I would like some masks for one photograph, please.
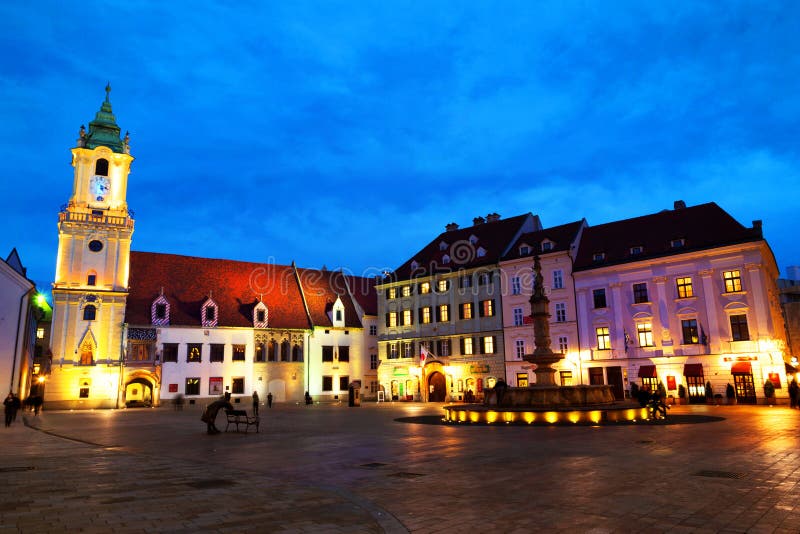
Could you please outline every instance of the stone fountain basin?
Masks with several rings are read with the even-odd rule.
[[[581,385],[577,386],[531,386],[526,388],[508,387],[503,390],[484,390],[484,406],[538,409],[556,409],[588,407],[593,407],[613,404],[616,402],[610,385]]]

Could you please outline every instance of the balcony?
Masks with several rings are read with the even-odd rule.
[[[114,216],[106,215],[103,210],[96,210],[96,212],[80,212],[68,211],[64,205],[59,215],[59,223],[65,222],[74,223],[84,223],[101,224],[109,226],[132,229],[134,224],[133,218],[133,212],[129,210],[127,216]]]

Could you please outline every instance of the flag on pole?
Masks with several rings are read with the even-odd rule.
[[[423,364],[427,358],[432,357],[432,355],[425,346],[421,344],[420,347],[420,364]]]

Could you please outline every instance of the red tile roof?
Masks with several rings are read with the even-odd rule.
[[[353,299],[358,303],[362,310],[367,315],[377,315],[377,293],[375,287],[378,280],[374,277],[371,278],[346,275],[348,286]]]
[[[679,254],[763,239],[760,227],[748,228],[738,222],[714,202],[694,206],[662,211],[652,214],[590,227],[584,229],[573,270],[577,271],[665,256]],[[683,247],[672,248],[671,241],[684,239]],[[642,247],[642,254],[631,255],[631,247]],[[605,253],[604,261],[594,261],[594,254]]]
[[[503,260],[517,259],[526,256],[532,256],[536,253],[544,240],[548,240],[553,243],[552,248],[544,253],[560,252],[569,250],[570,245],[574,242],[585,220],[578,221],[532,232],[527,232],[521,235],[503,257]],[[527,245],[532,248],[528,254],[521,255],[519,251],[521,245]]]
[[[538,216],[529,213],[505,219],[497,220],[441,233],[420,251],[410,258],[391,275],[389,279],[405,280],[415,277],[474,268],[485,265],[496,264],[521,232],[540,230],[541,226]],[[477,250],[482,247],[486,254],[478,257]],[[447,254],[450,258],[450,263],[444,263],[442,258]],[[410,268],[415,260],[419,266],[415,269]],[[473,244],[470,240],[471,235],[478,239]],[[440,243],[445,243],[445,250],[440,250]]]
[[[131,252],[129,291],[126,307],[126,322],[132,325],[151,325],[151,306],[162,290],[170,305],[170,325],[201,326],[200,310],[209,293],[218,307],[218,326],[253,327],[253,309],[261,296],[268,309],[268,323],[271,328],[309,328],[309,322],[292,266],[286,266],[143,252]]]
[[[344,274],[339,271],[316,270],[306,269],[296,269],[312,321],[315,326],[332,326],[331,311],[337,297],[341,299],[345,309],[345,327],[361,327],[362,323],[349,294]]]

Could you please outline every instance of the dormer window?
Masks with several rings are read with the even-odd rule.
[[[548,241],[543,241],[541,244],[541,250],[544,251],[550,251],[552,248],[552,242]]]
[[[201,321],[203,327],[216,327],[218,324],[218,306],[209,296],[206,300],[201,309]]]
[[[158,326],[162,326],[169,325],[169,319],[170,305],[166,298],[162,294],[156,299],[154,300],[151,306],[151,324]]]
[[[469,240],[470,243],[474,245],[475,244],[478,242],[478,238],[474,235],[470,235]]]
[[[681,238],[682,239],[674,239],[670,241],[670,245],[672,249],[676,249],[683,248],[685,244],[685,240]]]
[[[477,251],[476,253],[477,257],[484,257],[486,254],[486,250],[482,247],[478,247]]]
[[[412,261],[410,266],[412,271],[414,271],[418,269],[419,265],[419,263],[415,260],[413,261]]]
[[[629,251],[631,256],[635,256],[640,255],[643,253],[643,247],[641,246],[634,246],[629,249]]]
[[[598,252],[593,254],[593,261],[596,262],[601,262],[605,260],[605,253],[601,252]]]
[[[439,243],[439,249],[440,251],[444,251],[447,250],[448,246],[449,245],[445,242],[443,241]]]
[[[254,309],[254,314],[253,318],[254,328],[268,328],[268,311],[267,307],[263,302],[259,301],[256,305]]]
[[[108,176],[109,168],[109,163],[107,159],[101,158],[96,161],[95,168],[95,175],[102,176]]]
[[[451,260],[449,255],[445,254],[442,258],[442,263],[446,265],[450,263]]]
[[[521,245],[519,248],[519,252],[521,256],[524,256],[530,254],[530,247],[527,245]]]
[[[339,296],[337,298],[332,307],[331,319],[332,321],[332,326],[337,327],[345,327],[344,313],[345,315],[345,308]]]

